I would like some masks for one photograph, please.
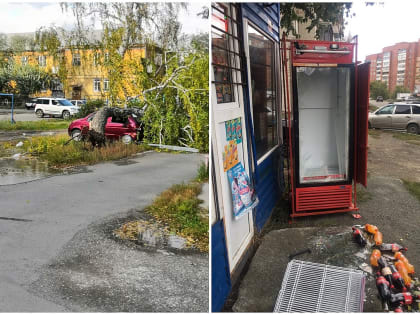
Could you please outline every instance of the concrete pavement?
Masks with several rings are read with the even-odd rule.
[[[157,284],[155,290],[149,289],[152,273],[158,271],[161,262],[163,273],[157,278],[165,278],[165,271],[174,271],[167,277],[173,279],[173,290],[171,298],[150,304],[144,310],[153,311],[154,306],[161,304],[160,310],[172,311],[174,309],[187,311],[191,309],[188,304],[195,303],[195,310],[208,311],[208,295],[202,293],[208,290],[208,256],[191,253],[174,256],[164,252],[156,252],[151,255],[134,248],[126,252],[115,241],[102,234],[90,234],[96,227],[107,226],[114,220],[115,216],[124,217],[129,209],[141,209],[152,202],[155,196],[172,185],[195,177],[199,163],[205,158],[200,154],[173,154],[153,152],[121,162],[99,164],[88,168],[88,172],[70,175],[52,177],[28,183],[0,187],[0,312],[17,312],[104,311],[118,311],[112,305],[125,305],[125,299],[131,301],[129,305],[118,310],[142,311],[142,299],[152,298],[159,288]],[[59,283],[58,279],[51,279],[51,268],[55,262],[70,259],[74,264],[62,264],[64,273],[75,266],[74,261],[82,253],[94,255],[86,257],[95,261],[80,261],[79,266],[93,264],[101,257],[129,257],[125,263],[132,269],[125,270],[124,264],[104,264],[116,273],[129,273],[126,282],[131,283],[137,278],[137,290],[127,290],[138,297],[137,301],[131,294],[117,294],[118,300],[107,309],[92,305],[75,295],[63,296],[65,292],[49,291]],[[183,279],[195,287],[199,287],[202,281],[201,289],[183,291],[179,279]],[[98,251],[106,250],[97,244],[109,245],[110,251],[95,255]],[[93,283],[88,279],[77,283],[87,286]],[[147,279],[141,277],[142,272],[147,275]],[[51,284],[44,287],[37,284]],[[87,276],[78,272],[79,277]],[[76,253],[76,249],[83,251]]]

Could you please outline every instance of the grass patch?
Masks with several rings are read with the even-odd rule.
[[[381,137],[381,133],[383,133],[379,130],[375,129],[369,129],[368,132],[368,134],[372,137],[376,139],[379,139]]]
[[[135,154],[146,150],[148,146],[132,144],[127,145],[119,141],[110,143],[106,146],[101,148],[93,147],[87,143],[71,141],[67,146],[66,143],[70,138],[66,135],[54,135],[56,136],[34,137],[24,141],[21,150],[43,161],[47,161],[52,167],[61,167],[79,165],[94,164],[100,162],[120,159],[131,156]]]
[[[202,162],[199,167],[197,172],[196,181],[199,182],[207,182],[209,178],[209,169],[208,165],[204,162]]]
[[[10,131],[19,130],[52,130],[67,129],[71,121],[57,120],[43,120],[41,121],[19,121],[13,124],[9,121],[0,121],[0,130]]]
[[[157,220],[167,226],[170,231],[179,235],[187,239],[188,244],[197,247],[200,251],[208,252],[209,241],[208,228],[208,211],[200,206],[201,201],[197,197],[201,192],[201,183],[196,181],[186,184],[179,184],[173,186],[159,195],[150,206],[144,210],[153,216]]]
[[[402,180],[404,185],[408,191],[420,201],[420,183],[418,182],[411,181],[403,179]]]
[[[420,135],[418,135],[407,133],[395,132],[394,134],[393,132],[393,137],[397,139],[403,140],[409,142],[407,141],[411,141],[409,143],[419,144],[420,145]],[[419,143],[415,143],[417,140]]]

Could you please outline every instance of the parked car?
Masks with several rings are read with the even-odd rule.
[[[383,97],[382,96],[378,96],[376,99],[377,102],[383,102]]]
[[[25,106],[27,110],[33,109],[35,108],[37,99],[36,98],[32,98],[28,100],[29,101],[25,103]]]
[[[75,106],[79,107],[83,105],[84,103],[85,105],[87,101],[85,100],[70,100],[71,103]]]
[[[79,108],[75,106],[66,99],[62,98],[38,98],[36,102],[35,110],[35,114],[40,118],[44,117],[44,115],[57,116],[67,119],[71,116],[75,114],[79,111]]]
[[[407,104],[390,104],[383,106],[374,112],[369,114],[368,122],[369,128],[373,128],[396,129],[405,130],[409,133],[417,134],[420,130],[420,105],[405,103]]]
[[[113,140],[117,140],[121,139],[126,144],[130,143],[134,141],[141,141],[143,137],[143,125],[138,121],[134,115],[129,115],[125,121],[121,121],[113,117],[108,117],[107,122],[105,126],[105,135],[107,139]],[[69,125],[68,129],[68,133],[70,137],[77,141],[80,141],[82,137],[82,133],[88,132],[89,128],[89,124],[92,120],[95,114],[96,113],[92,113],[87,116],[83,118],[75,120]]]

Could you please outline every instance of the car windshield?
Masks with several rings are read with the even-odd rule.
[[[65,99],[61,99],[57,101],[61,104],[59,105],[66,106],[74,106],[71,102]]]

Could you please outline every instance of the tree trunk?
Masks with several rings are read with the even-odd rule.
[[[112,112],[111,108],[107,107],[103,107],[95,114],[90,124],[88,133],[87,138],[91,143],[94,148],[96,146],[101,147],[106,144],[105,131],[105,127],[108,116],[112,116]]]

